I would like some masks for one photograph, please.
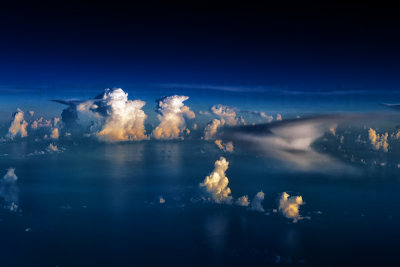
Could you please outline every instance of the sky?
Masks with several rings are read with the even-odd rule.
[[[232,3],[228,5],[217,4],[172,2],[167,4],[154,1],[144,4],[127,4],[75,3],[67,1],[63,2],[25,3],[21,2],[3,4],[0,13],[0,34],[2,38],[0,45],[0,91],[39,89],[46,91],[79,90],[85,91],[95,88],[119,87],[180,85],[190,92],[194,86],[213,86],[228,88],[242,87],[248,92],[276,89],[311,91],[361,90],[397,90],[400,81],[397,74],[399,69],[399,20],[395,10],[389,7],[381,8],[366,4],[341,6],[337,4],[322,6],[299,2],[295,4],[241,5]]]

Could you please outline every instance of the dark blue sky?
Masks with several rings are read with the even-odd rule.
[[[42,86],[58,88],[88,86],[110,87],[119,86],[124,87],[137,84],[160,84],[171,83],[254,87],[259,86],[306,90],[342,90],[375,89],[396,90],[400,84],[399,74],[400,50],[399,19],[394,9],[390,7],[383,8],[365,5],[343,6],[316,6],[303,3],[265,6],[249,5],[185,4],[177,2],[166,4],[155,2],[139,5],[76,3],[63,2],[4,4],[0,12],[0,85],[31,88]]]

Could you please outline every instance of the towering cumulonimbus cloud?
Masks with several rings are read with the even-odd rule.
[[[204,134],[204,139],[206,140],[210,140],[214,139],[219,128],[223,127],[225,124],[231,126],[237,125],[238,123],[238,117],[237,119],[235,110],[229,107],[221,105],[215,105],[211,107],[211,112],[219,117],[219,119],[213,119],[211,123],[210,123],[205,127]]]
[[[190,98],[186,96],[175,95],[173,96],[165,97],[159,100],[157,110],[158,114],[158,118],[160,121],[159,125],[152,131],[152,136],[157,139],[171,139],[184,138],[180,135],[186,130],[186,123],[185,118],[191,119],[195,119],[195,113],[187,106],[185,106],[183,102]]]
[[[121,88],[105,89],[104,93],[90,100],[85,101],[73,100],[53,100],[53,101],[70,106],[62,111],[62,119],[65,125],[68,130],[77,129],[81,129],[85,131],[89,130],[91,134],[95,135],[100,141],[113,142],[140,140],[147,139],[144,123],[147,117],[145,113],[142,109],[146,103],[140,100],[128,100],[128,93],[126,93]]]
[[[18,195],[18,187],[16,183],[18,179],[18,178],[15,173],[15,168],[9,168],[6,173],[0,181],[0,196],[7,205],[6,207],[12,211],[16,211],[18,207],[19,198]]]
[[[18,135],[23,138],[28,136],[27,128],[28,124],[24,119],[24,112],[20,109],[18,108],[16,113],[13,114],[13,119],[10,126],[8,130],[8,134],[7,135],[10,139],[14,139]]]
[[[292,219],[295,224],[298,220],[304,219],[303,218],[299,212],[300,206],[305,204],[304,203],[302,197],[303,196],[294,196],[290,197],[289,193],[283,192],[280,199],[279,206],[279,211],[287,218]]]
[[[103,107],[107,108],[107,115],[108,115],[102,128],[97,134],[100,140],[113,142],[117,141],[140,140],[146,139],[144,123],[147,117],[147,116],[142,109],[146,103],[140,100],[128,100],[128,95],[121,88],[112,90],[107,89],[104,94],[102,100]]]
[[[215,162],[215,167],[213,171],[210,175],[206,177],[202,184],[200,182],[200,188],[204,189],[208,196],[210,201],[211,200],[217,203],[224,203],[231,204],[232,202],[231,190],[228,186],[229,181],[225,173],[228,168],[229,163],[224,157],[220,157],[220,159]]]
[[[377,134],[375,130],[371,128],[370,128],[368,132],[369,134],[369,140],[376,150],[380,150],[381,148],[384,152],[388,152],[389,147],[388,140],[388,134],[387,132],[383,134]]]

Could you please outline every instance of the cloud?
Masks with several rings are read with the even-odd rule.
[[[54,139],[58,139],[59,137],[59,132],[58,128],[54,128],[51,133],[50,138]]]
[[[215,144],[217,145],[219,149],[223,150],[225,152],[232,152],[234,151],[234,147],[232,142],[223,143],[222,140],[218,139],[216,141],[215,139]]]
[[[224,157],[220,157],[220,159],[215,162],[215,167],[213,171],[210,175],[206,177],[202,184],[200,182],[200,188],[204,189],[208,196],[210,201],[211,200],[217,203],[224,203],[231,204],[232,201],[231,190],[228,186],[229,181],[225,173],[228,168],[229,163]]]
[[[281,114],[277,114],[276,119],[278,121],[282,121],[282,115]]]
[[[262,205],[262,201],[264,200],[264,193],[261,191],[255,195],[251,204],[251,210],[262,212],[264,212],[264,209]]]
[[[236,145],[261,155],[276,159],[291,168],[298,170],[323,172],[326,173],[332,173],[332,171],[355,170],[348,165],[334,158],[315,149],[312,145],[316,140],[320,138],[334,125],[341,121],[345,122],[355,119],[352,116],[328,115],[298,119],[279,121],[272,123],[253,125],[255,126],[239,126],[227,128],[219,135],[223,140],[232,141]]]
[[[17,185],[16,183],[18,179],[18,178],[15,173],[15,168],[9,168],[6,173],[0,181],[0,196],[6,204],[8,209],[12,211],[16,211],[18,208],[18,204],[19,200],[18,195],[19,190]]]
[[[101,131],[97,134],[100,140],[113,142],[117,141],[140,140],[146,139],[144,123],[147,117],[147,116],[142,109],[145,106],[145,102],[140,100],[128,100],[128,94],[119,88],[111,90],[107,89],[103,96],[102,102],[107,108],[107,115],[106,121]]]
[[[247,195],[243,195],[245,196],[239,197],[236,201],[236,203],[237,205],[246,207],[249,206],[250,202]]]
[[[210,140],[214,139],[219,128],[223,127],[225,124],[230,126],[237,125],[238,123],[238,118],[236,118],[236,114],[235,110],[229,107],[221,105],[215,105],[211,107],[211,112],[219,117],[219,119],[213,119],[211,123],[210,123],[205,127],[204,134],[204,139],[206,140]]]
[[[28,124],[24,119],[24,112],[20,109],[18,108],[16,113],[13,114],[13,119],[9,128],[8,133],[8,137],[11,139],[15,138],[18,135],[23,138],[28,136],[27,129]]]
[[[292,219],[295,224],[298,220],[304,219],[300,216],[299,210],[300,206],[305,204],[303,201],[302,196],[294,196],[290,197],[289,193],[283,192],[280,199],[279,206],[278,210],[287,218]]]
[[[185,118],[191,119],[195,119],[195,114],[190,109],[190,108],[184,105],[183,102],[190,98],[186,96],[175,95],[173,96],[165,97],[159,100],[157,109],[158,113],[158,119],[160,120],[160,124],[152,131],[152,136],[157,139],[173,139],[182,138],[181,134],[186,130],[186,123]]]
[[[31,117],[34,116],[34,111],[28,111],[28,112]]]
[[[62,111],[62,119],[68,129],[76,129],[80,127],[85,131],[89,129],[90,133],[94,135],[101,141],[112,142],[139,140],[147,139],[144,124],[147,116],[142,109],[146,103],[140,100],[128,100],[128,93],[126,93],[120,88],[106,89],[104,93],[93,99],[85,101],[73,100],[53,100],[53,101],[70,106]]]
[[[387,132],[383,134],[377,134],[375,130],[371,128],[370,128],[368,132],[369,134],[369,140],[376,150],[380,150],[381,148],[384,152],[388,152],[389,147],[388,140],[388,134]]]
[[[58,145],[54,145],[50,143],[48,147],[48,151],[57,152],[59,152],[59,150],[57,146]]]

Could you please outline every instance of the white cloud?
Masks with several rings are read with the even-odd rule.
[[[228,168],[229,163],[224,157],[220,157],[220,159],[215,162],[215,167],[213,171],[210,175],[206,177],[202,184],[200,182],[200,188],[203,188],[209,196],[209,200],[212,200],[217,203],[226,203],[231,204],[232,201],[231,190],[228,186],[229,181],[225,173]]]
[[[100,140],[112,142],[119,141],[138,140],[142,140],[147,138],[145,131],[144,123],[147,117],[147,116],[142,109],[146,102],[139,100],[128,100],[128,94],[119,88],[111,90],[107,89],[104,94],[102,99],[102,103],[107,109],[107,117],[105,123],[102,128],[97,134]]]
[[[256,211],[263,212],[264,212],[264,209],[262,205],[262,201],[264,200],[264,193],[261,191],[254,196],[254,197],[251,204],[251,209]]]
[[[23,138],[28,136],[27,129],[28,124],[24,119],[24,112],[20,109],[18,108],[16,113],[13,114],[13,121],[12,121],[8,131],[8,137],[12,139],[18,135]]]
[[[206,126],[204,132],[204,139],[206,140],[210,140],[214,139],[217,132],[219,128],[223,125],[221,120],[215,119],[213,119],[211,123]]]
[[[298,220],[304,219],[303,218],[300,214],[299,211],[300,206],[305,204],[303,201],[302,196],[294,196],[290,197],[289,193],[283,192],[281,197],[280,199],[279,206],[278,210],[287,218],[292,219],[295,224]]]
[[[28,111],[28,112],[31,117],[34,116],[34,111]]]
[[[277,121],[281,121],[282,119],[282,115],[281,114],[277,114],[276,119]]]
[[[186,130],[186,123],[185,118],[191,119],[195,119],[195,114],[190,109],[190,108],[184,105],[183,102],[190,98],[186,96],[173,95],[175,96],[171,96],[163,98],[159,101],[157,111],[159,112],[158,119],[160,120],[160,124],[152,131],[152,136],[157,139],[173,139],[182,138],[181,134]]]
[[[236,203],[237,205],[246,207],[249,206],[250,202],[247,195],[243,195],[245,196],[239,197],[236,201]]]
[[[16,183],[18,179],[18,178],[15,173],[15,168],[9,168],[6,173],[0,181],[0,197],[3,199],[7,206],[6,206],[9,210],[13,211],[17,211],[18,207],[18,200],[19,202],[18,195],[18,187]]]
[[[223,127],[226,124],[230,126],[232,126],[238,124],[238,118],[236,118],[236,114],[235,110],[229,107],[221,105],[215,105],[211,107],[211,112],[219,117],[219,119],[213,119],[211,123],[210,123],[205,127],[204,134],[204,139],[206,140],[210,140],[214,139],[217,132],[219,128]]]

